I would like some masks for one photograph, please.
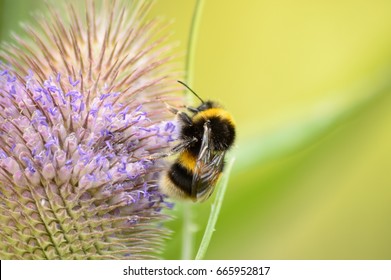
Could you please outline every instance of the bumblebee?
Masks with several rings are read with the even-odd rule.
[[[193,93],[202,103],[197,108],[187,107],[191,115],[189,115],[174,108],[169,107],[170,111],[176,114],[180,125],[179,144],[173,147],[169,153],[162,155],[167,156],[177,153],[179,154],[177,158],[163,176],[160,181],[160,188],[162,192],[173,198],[190,199],[195,202],[202,202],[209,198],[213,192],[216,184],[224,168],[224,158],[226,153],[233,145],[235,138],[235,127],[234,122],[230,114],[217,103],[213,101],[203,101],[194,91],[181,81],[178,81]]]

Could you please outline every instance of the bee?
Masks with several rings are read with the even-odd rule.
[[[171,197],[179,199],[189,199],[195,202],[202,202],[209,198],[213,192],[216,184],[224,169],[224,158],[226,153],[233,145],[235,138],[235,125],[231,115],[216,102],[208,100],[204,101],[189,87],[185,83],[178,81],[194,94],[202,103],[197,107],[186,107],[191,114],[185,113],[169,106],[169,110],[177,116],[180,130],[179,137],[179,143],[171,149],[168,153],[161,155],[163,157],[178,153],[178,157],[167,170],[160,180],[160,188],[162,192]]]

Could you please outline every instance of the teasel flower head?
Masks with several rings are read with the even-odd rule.
[[[105,2],[87,1],[85,7],[69,5],[58,9],[48,4],[47,13],[37,17],[35,26],[25,25],[24,37],[14,36],[14,42],[1,45],[0,81],[0,258],[5,259],[141,259],[156,258],[168,233],[163,223],[168,218],[162,209],[172,206],[159,191],[156,181],[165,167],[163,160],[150,161],[150,155],[166,151],[177,136],[177,126],[165,103],[176,106],[182,103],[175,80],[180,72],[173,60],[172,44],[168,40],[168,33],[160,20],[154,19],[148,21],[145,16],[151,6],[149,1]]]

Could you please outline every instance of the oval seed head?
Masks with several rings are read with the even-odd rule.
[[[2,45],[0,71],[0,222],[0,258],[6,259],[140,259],[156,257],[168,232],[161,224],[167,217],[161,210],[171,206],[157,188],[157,179],[164,168],[162,161],[150,162],[150,154],[165,152],[177,135],[176,123],[171,120],[173,116],[166,108],[165,103],[178,104],[182,102],[175,80],[177,74],[172,62],[172,44],[167,43],[167,35],[161,22],[155,19],[147,21],[145,16],[150,7],[150,1],[114,2],[86,1],[86,7],[70,5],[57,9],[49,5],[46,13],[36,17],[37,25],[25,25],[26,35],[14,37],[14,42]]]

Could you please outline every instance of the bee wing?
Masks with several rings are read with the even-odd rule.
[[[224,160],[225,152],[220,152],[213,156],[212,160],[208,164],[201,167],[200,172],[200,178],[198,181],[194,180],[195,174],[198,174],[194,172],[193,179],[193,184],[197,190],[196,199],[200,202],[204,201],[209,198],[213,191],[219,177],[224,164]]]
[[[211,135],[211,130],[208,122],[205,122],[204,127],[204,132],[199,155],[197,159],[195,168],[193,174],[191,190],[191,195],[195,200],[199,201],[203,201],[207,199],[212,193],[214,189],[214,186],[222,170],[224,164],[224,160],[225,152],[215,152],[213,146]]]

